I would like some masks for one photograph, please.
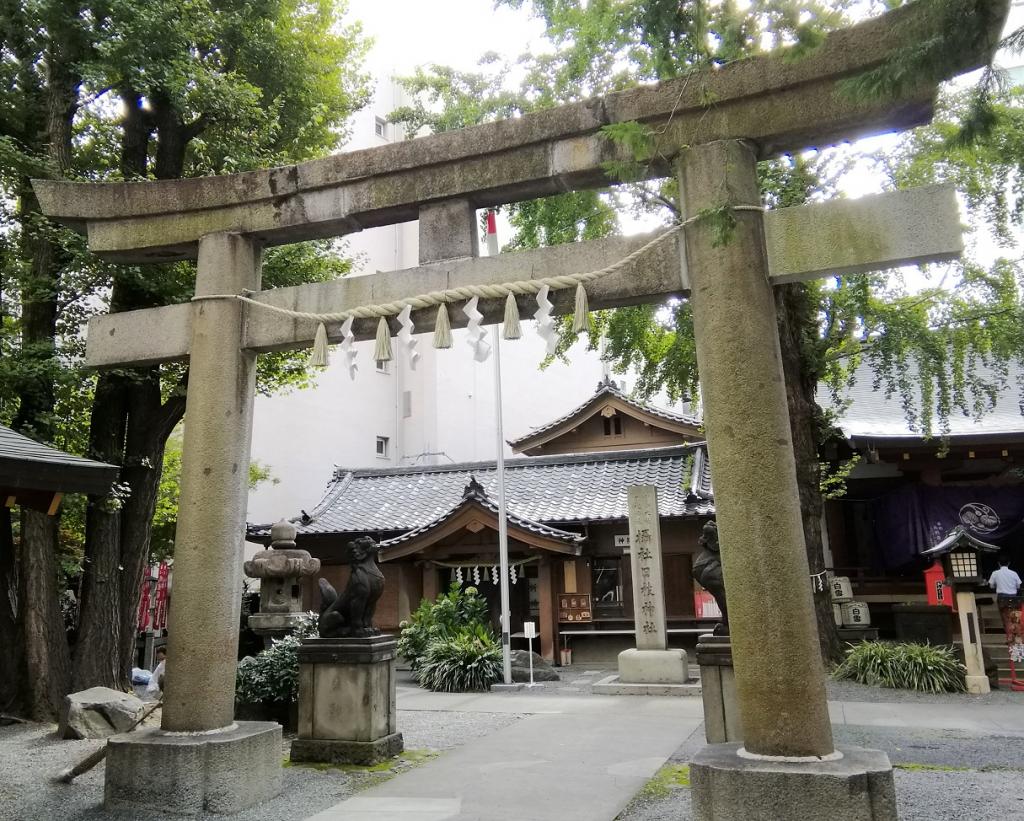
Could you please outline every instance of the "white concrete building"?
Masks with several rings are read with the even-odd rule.
[[[256,397],[252,457],[270,468],[277,482],[265,484],[250,494],[247,520],[253,523],[271,522],[283,516],[293,516],[317,502],[335,466],[358,467],[425,465],[492,459],[496,452],[494,362],[475,363],[464,331],[456,330],[452,349],[434,350],[431,333],[418,336],[420,358],[414,371],[396,343],[394,360],[382,364],[373,361],[373,341],[357,343],[359,373],[351,380],[337,353],[312,389],[271,397]],[[541,372],[545,346],[529,322],[523,321],[523,339],[501,343],[505,440],[516,438],[570,410],[593,393],[605,370],[596,352],[587,352],[582,342],[571,352],[569,364],[557,362]],[[414,222],[368,230],[347,237],[348,253],[357,258],[357,275],[413,267],[418,264],[418,225]],[[406,138],[401,129],[385,121],[388,113],[402,103],[402,89],[395,82],[380,81],[373,103],[354,117],[352,138],[346,151]]]

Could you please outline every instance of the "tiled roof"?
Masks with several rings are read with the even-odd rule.
[[[603,398],[613,397],[642,413],[651,415],[675,424],[698,427],[703,423],[700,417],[678,413],[639,402],[620,390],[611,379],[607,377],[598,384],[596,393],[591,396],[583,403],[567,413],[544,425],[533,429],[517,439],[508,442],[514,448],[559,427],[583,412]]]
[[[407,542],[443,523],[468,505],[475,504],[481,506],[495,515],[499,513],[497,501],[492,499],[486,492],[483,487],[475,478],[471,478],[470,482],[466,487],[462,498],[452,508],[433,520],[415,529],[380,543],[382,551]],[[585,541],[585,535],[563,530],[521,517],[506,510],[507,521],[513,527],[532,532],[547,538],[564,542],[568,544],[577,545]]]
[[[853,386],[841,394],[840,398],[846,405],[839,405],[837,423],[847,439],[920,439],[923,435],[920,425],[909,423],[900,394],[886,395],[884,383],[875,388],[875,375],[869,363],[863,362],[856,372]],[[1024,395],[1021,387],[1024,383],[1024,369],[1011,366],[1009,373],[1009,387],[996,395],[994,403],[976,418],[956,408],[950,415],[948,436],[953,437],[967,437],[1024,434]],[[820,386],[816,398],[824,408],[838,409],[826,388]],[[975,374],[996,384],[996,375],[989,370],[981,368]],[[944,435],[936,418],[932,426],[932,436]],[[912,398],[912,407],[919,410],[921,397],[915,394]]]
[[[659,514],[665,517],[690,517],[714,515],[713,491],[705,444],[701,443],[662,448],[605,453],[516,458],[505,460],[507,513],[522,520],[549,525],[586,521],[619,520],[628,518],[626,495],[629,485],[652,484],[658,488]],[[295,520],[300,534],[406,531],[422,527],[449,513],[461,501],[467,484],[474,478],[492,500],[496,495],[496,468],[494,460],[443,466],[354,470],[338,469],[323,498],[306,520]],[[258,538],[269,533],[270,524],[250,527],[249,535]]]
[[[67,492],[106,493],[116,478],[119,470],[117,466],[69,454],[35,441],[4,426],[0,426],[0,483],[5,487]]]

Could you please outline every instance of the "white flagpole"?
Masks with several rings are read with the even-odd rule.
[[[491,325],[492,334],[495,386],[495,412],[497,447],[496,462],[498,506],[500,585],[503,669],[503,682],[508,686],[511,682],[509,582],[509,570],[505,486],[504,449],[502,410],[502,397],[500,355],[500,337],[498,325]],[[488,256],[496,256],[499,252],[496,230],[495,212],[490,209],[487,213],[487,243]]]

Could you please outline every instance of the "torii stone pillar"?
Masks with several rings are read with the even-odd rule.
[[[716,514],[721,540],[737,687],[746,748],[755,753],[780,756],[825,756],[833,750],[802,522],[774,299],[769,278],[761,212],[741,209],[732,213],[737,225],[731,239],[715,248],[709,221],[698,220],[686,229],[686,251],[701,390],[710,459],[714,470]],[[740,141],[720,141],[685,150],[678,163],[685,216],[722,206],[761,205],[754,150]]]
[[[243,305],[233,300],[205,300],[198,303],[193,316],[189,386],[186,402],[178,528],[176,532],[174,601],[169,613],[167,674],[161,727],[171,731],[207,731],[230,726],[234,717],[234,697],[243,557],[243,534],[237,525],[245,516],[255,382],[256,354],[242,348]],[[261,249],[252,238],[232,233],[217,233],[199,239],[195,296],[239,293],[260,288]]]
[[[763,216],[759,210],[732,210],[736,228],[727,241],[716,244],[709,221],[698,219],[686,229],[684,260],[691,287],[695,339],[710,460],[714,466],[716,510],[727,593],[736,682],[744,743],[709,744],[696,755],[691,765],[694,817],[700,821],[724,818],[787,819],[868,818],[879,821],[897,818],[892,768],[884,752],[854,748],[835,750],[827,707],[824,670],[819,652],[772,288],[769,280]],[[754,149],[740,140],[710,142],[683,151],[678,162],[684,214],[689,218],[712,208],[761,205]]]
[[[240,526],[246,508],[256,355],[242,347],[243,305],[233,300],[205,300],[197,303],[192,319],[189,385],[185,416],[179,520],[176,532],[173,602],[169,612],[167,669],[161,726],[113,738],[108,747],[105,786],[106,809],[148,807],[157,811],[190,814],[202,812],[233,813],[274,796],[281,790],[281,726],[274,722],[234,722],[234,700],[244,538]],[[260,288],[261,249],[257,240],[237,233],[215,233],[199,239],[195,295],[235,294]]]

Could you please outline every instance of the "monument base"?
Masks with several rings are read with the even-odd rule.
[[[618,654],[618,668],[620,681],[627,684],[685,684],[689,681],[687,653],[682,649],[646,650],[631,648]]]
[[[298,651],[299,669],[299,705],[298,738],[292,743],[291,758],[295,761],[372,765],[403,751],[403,739],[396,727],[395,639],[391,636],[378,635],[367,637],[322,638],[303,639]]]
[[[841,750],[842,758],[834,761],[788,762],[777,759],[762,760],[743,757],[737,753],[743,745],[737,743],[709,745],[698,752],[690,766],[693,816],[696,821],[714,821],[731,818],[747,821],[835,821],[898,821],[892,766],[884,752],[847,746]]]
[[[400,754],[404,749],[403,735],[397,732],[369,742],[320,739],[296,739],[291,743],[290,758],[292,762],[312,762],[341,764],[372,765]]]
[[[150,811],[163,814],[195,815],[200,813],[233,814],[277,796],[282,787],[282,729],[277,723],[241,721],[222,731],[205,734],[173,734],[153,727],[111,737],[108,742],[105,771],[105,810]]]
[[[701,684],[697,682],[682,684],[647,684],[622,682],[620,675],[612,675],[594,683],[591,688],[592,694],[609,695],[673,696],[701,696]]]

